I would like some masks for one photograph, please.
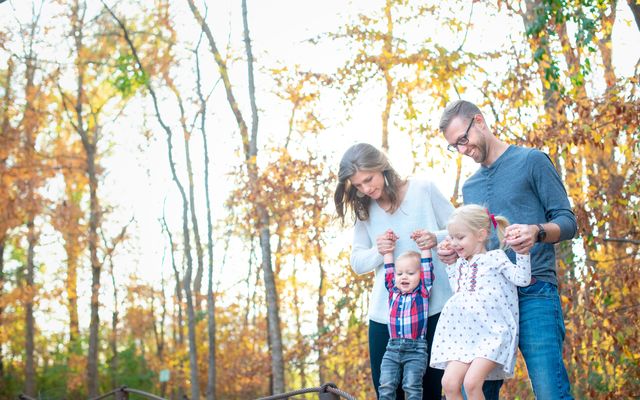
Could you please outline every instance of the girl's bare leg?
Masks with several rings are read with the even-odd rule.
[[[487,376],[498,364],[487,359],[481,358],[476,358],[470,364],[463,379],[464,390],[467,396],[467,400],[484,400],[485,398],[482,389],[483,384]]]
[[[463,400],[461,388],[467,372],[471,364],[464,363],[457,361],[450,361],[447,365],[442,380],[442,386],[447,400]]]

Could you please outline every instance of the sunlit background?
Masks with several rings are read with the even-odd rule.
[[[173,159],[181,184],[189,191],[184,139],[187,135],[193,171],[194,206],[203,248],[204,273],[196,326],[201,396],[207,385],[207,220],[204,181],[204,152],[209,153],[209,190],[213,228],[213,277],[218,325],[217,391],[219,398],[253,398],[270,393],[271,351],[267,341],[265,288],[258,228],[252,219],[256,196],[265,196],[271,214],[271,260],[276,271],[287,390],[319,384],[322,376],[361,398],[371,398],[366,347],[367,291],[373,276],[356,277],[348,267],[351,231],[333,220],[332,192],[339,159],[349,145],[364,141],[383,148],[383,116],[388,93],[383,74],[372,62],[390,62],[389,75],[395,87],[387,124],[388,156],[403,176],[428,176],[453,203],[460,201],[456,188],[477,166],[446,151],[446,143],[436,130],[444,104],[461,97],[480,104],[499,135],[511,143],[538,146],[552,155],[567,182],[574,205],[600,189],[593,183],[571,181],[570,157],[591,154],[585,143],[600,143],[599,132],[624,148],[607,162],[622,164],[639,157],[637,119],[614,134],[596,126],[577,132],[580,102],[600,102],[610,93],[598,44],[610,47],[619,100],[638,110],[638,72],[640,29],[627,2],[475,1],[247,1],[248,24],[254,58],[255,94],[258,113],[257,167],[264,177],[253,194],[245,184],[248,178],[241,137],[210,47],[186,1],[9,1],[0,4],[0,95],[7,125],[2,144],[3,271],[0,295],[0,346],[3,362],[0,395],[8,398],[32,389],[26,377],[25,306],[33,298],[35,323],[35,388],[40,399],[88,396],[85,366],[90,324],[91,266],[88,249],[89,193],[83,168],[86,159],[74,123],[73,101],[77,87],[77,62],[86,66],[85,128],[100,135],[97,152],[100,219],[97,256],[100,264],[99,393],[123,383],[169,397],[192,394],[188,342],[176,339],[180,325],[187,329],[185,305],[176,299],[174,265],[184,278],[183,202],[171,175],[166,134],[158,115],[172,132]],[[577,398],[611,398],[640,393],[636,333],[604,329],[598,338],[571,339],[567,358]],[[250,131],[252,123],[241,1],[196,2],[226,63],[233,92]],[[596,214],[579,215],[584,228],[572,246],[574,259],[561,265],[566,276],[583,279],[563,293],[564,305],[582,313],[580,325],[568,322],[568,333],[579,336],[591,317],[579,290],[605,296],[591,284],[592,237],[614,236],[612,224],[598,223]],[[74,349],[69,337],[67,237],[57,220],[69,194],[62,170],[75,169],[70,179],[85,182],[75,194],[80,209],[77,282],[80,344]],[[559,38],[550,35],[551,62],[535,52],[536,41],[526,32],[521,14],[534,5],[548,5],[547,12],[566,16],[566,43],[585,67],[572,76]],[[559,81],[567,116],[563,127],[551,127],[543,95]],[[638,273],[638,232],[628,224],[622,247],[592,249],[597,252],[626,254],[631,273]],[[632,222],[638,208],[637,168],[620,175],[627,189],[620,199]],[[30,107],[43,117],[31,133],[39,164],[22,157],[25,139],[10,140],[24,133]],[[118,308],[116,354],[134,349],[127,362],[143,366],[141,376],[121,366],[113,371],[112,318]],[[599,339],[626,356],[628,366],[583,354],[586,349],[601,345]],[[34,283],[25,283],[29,248],[27,221],[31,216],[38,234],[34,249]],[[109,7],[132,36],[148,76],[136,81],[139,68]],[[525,369],[520,364],[518,377],[506,387],[508,398],[529,398]],[[385,6],[393,12],[393,54],[386,53],[374,31],[386,32]],[[81,10],[86,49],[78,56],[72,34],[74,6]],[[196,62],[207,104],[205,130],[209,147],[204,148],[200,123]],[[326,325],[318,324],[319,264],[325,272]],[[25,81],[29,63],[34,63],[37,98],[28,98]],[[299,191],[307,200],[289,215],[278,215]],[[165,354],[157,356],[159,325],[165,327]],[[636,298],[637,279],[619,293]],[[626,301],[597,297],[631,312]],[[168,384],[157,381],[160,370],[172,371]],[[539,71],[556,67],[557,81]],[[313,214],[313,195],[322,206],[320,215]],[[148,88],[157,94],[158,116]],[[579,99],[578,87],[583,87],[589,99]],[[256,365],[239,370],[238,360]],[[195,228],[189,214],[191,245]],[[43,178],[36,183],[25,170]],[[98,129],[92,119],[91,112],[99,116]],[[15,206],[17,218],[6,217]],[[198,253],[192,248],[194,270]],[[614,14],[612,27],[604,21]],[[594,27],[583,22],[593,17]]]

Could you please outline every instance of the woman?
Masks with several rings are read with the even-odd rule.
[[[389,339],[388,326],[388,297],[384,280],[383,254],[394,245],[384,234],[390,228],[401,238],[395,244],[395,256],[410,250],[418,250],[416,243],[411,239],[411,235],[417,233],[420,237],[418,244],[425,247],[433,247],[447,236],[446,223],[454,209],[451,204],[430,181],[422,179],[403,180],[392,167],[384,154],[369,144],[361,143],[352,146],[345,153],[341,161],[338,176],[339,181],[334,194],[334,200],[338,216],[344,222],[346,215],[350,213],[355,221],[351,263],[353,270],[360,275],[374,271],[375,277],[373,289],[370,295],[369,326],[369,349],[373,384],[378,393],[381,362]],[[446,301],[452,294],[444,266],[438,258],[434,257],[434,281],[429,302],[429,313],[427,333],[428,351],[430,356],[433,336],[440,312]],[[428,368],[423,380],[423,399],[441,399],[441,370]],[[404,398],[399,389],[397,399]]]

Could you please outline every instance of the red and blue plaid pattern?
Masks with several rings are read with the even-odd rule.
[[[395,264],[385,264],[385,280],[387,289],[389,292],[389,303],[390,315],[389,332],[391,338],[399,338],[422,339],[426,338],[427,329],[428,307],[428,299],[430,295],[430,291],[434,280],[432,258],[422,258],[421,261],[422,270],[421,275],[421,283],[410,293],[402,294],[399,289],[395,287],[394,270]]]

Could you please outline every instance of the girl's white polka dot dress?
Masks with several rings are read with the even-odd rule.
[[[518,299],[516,286],[528,286],[531,279],[531,268],[529,255],[516,254],[516,264],[512,264],[503,250],[494,250],[476,255],[469,261],[459,257],[455,265],[448,265],[447,270],[451,286],[455,293],[444,306],[436,329],[430,362],[430,367],[444,369],[448,362],[453,360],[468,363],[479,357],[491,360],[499,364],[487,377],[488,381],[513,377],[518,339]]]

